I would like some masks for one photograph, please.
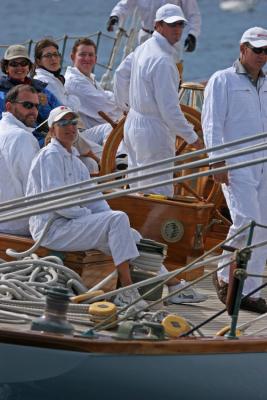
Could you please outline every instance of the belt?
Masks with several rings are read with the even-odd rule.
[[[149,30],[142,27],[142,29],[143,31],[152,35],[154,31],[153,30]]]

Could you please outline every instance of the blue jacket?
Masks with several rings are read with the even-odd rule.
[[[46,90],[47,83],[42,82],[36,79],[27,78],[24,84],[28,84],[32,86],[36,89],[38,93],[44,93],[47,98],[47,105],[39,105],[39,112],[37,120],[37,125],[38,125],[47,119],[51,110],[61,105],[57,98],[47,89]],[[10,89],[16,85],[21,84],[19,81],[13,80],[6,76],[2,76],[0,79],[0,120],[2,117],[2,112],[5,111],[5,98],[6,94]],[[40,143],[41,147],[44,143]]]

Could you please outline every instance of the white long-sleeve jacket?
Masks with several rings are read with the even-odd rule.
[[[169,134],[173,137],[178,136],[182,137],[187,143],[194,143],[198,138],[192,127],[187,121],[179,106],[178,90],[179,84],[177,69],[173,57],[174,49],[162,35],[155,31],[151,39],[147,40],[143,45],[137,47],[135,51],[128,56],[132,58],[131,67],[131,74],[125,74],[125,80],[124,84],[126,88],[126,75],[130,80],[129,103],[130,109],[139,114],[144,119],[152,119],[165,134]],[[129,60],[125,62],[125,66],[128,70],[130,64]]]
[[[118,16],[120,20],[120,18],[124,18],[132,13],[136,7],[137,7],[141,20],[142,27],[150,31],[154,31],[154,21],[157,9],[165,4],[169,3],[177,5],[181,7],[184,13],[185,17],[188,21],[187,32],[197,37],[199,36],[201,27],[201,18],[199,9],[196,0],[120,0],[112,10],[111,13],[112,16]]]
[[[61,81],[51,73],[48,71],[42,68],[36,68],[34,78],[46,83],[47,83],[47,89],[52,93],[53,93],[60,103],[73,109],[73,111],[78,112],[80,107],[80,102],[78,97],[77,96],[68,94],[65,87]]]
[[[72,147],[72,153],[69,153],[56,139],[52,138],[51,142],[41,150],[38,156],[34,160],[30,169],[27,187],[27,195],[32,195],[50,190],[90,179],[89,171],[82,162],[76,157],[79,155],[76,149]],[[110,208],[104,199],[81,206],[74,206],[67,208],[56,210],[58,211],[30,217],[30,227],[32,235],[36,241],[39,237],[46,222],[53,216],[63,217],[67,219],[73,219],[81,217],[85,217],[93,213],[110,210]],[[101,192],[97,196],[102,197]]]
[[[109,115],[109,117],[115,121],[122,115],[122,111],[117,106],[115,102],[113,93],[109,91],[104,90],[96,80],[92,73],[90,79],[82,73],[75,67],[68,67],[65,74],[65,87],[68,93],[77,96],[80,101],[80,106],[79,111],[80,113],[86,128],[90,128],[96,125],[102,124],[106,122],[103,118],[99,116],[98,112],[103,111]]]
[[[37,140],[32,133],[32,128],[27,127],[10,113],[9,112],[5,112],[0,122],[0,202],[3,202],[25,196],[28,174],[32,160],[39,150],[39,145]],[[28,218],[25,218],[14,221],[4,222],[0,223],[0,231],[6,233],[22,235],[29,235]]]
[[[205,143],[207,147],[211,147],[229,142],[235,140],[267,131],[267,77],[260,77],[256,88],[244,73],[237,73],[235,65],[227,69],[215,73],[210,79],[205,89],[204,98],[204,103],[202,113],[202,124]],[[239,147],[232,148],[221,150],[214,153],[210,153],[210,157],[238,148]],[[243,157],[248,158],[255,157],[259,157],[259,153],[254,153]],[[240,144],[239,148],[245,146]]]

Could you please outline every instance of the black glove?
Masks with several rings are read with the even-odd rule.
[[[184,48],[186,52],[193,52],[195,50],[196,46],[196,37],[191,34],[188,34],[188,35],[184,43]]]
[[[116,16],[110,16],[108,21],[107,24],[107,31],[109,31],[109,32],[113,31],[113,29],[114,25],[118,23],[119,22],[119,18]]]

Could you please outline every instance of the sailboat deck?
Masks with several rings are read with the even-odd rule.
[[[224,306],[218,299],[213,285],[211,275],[197,284],[197,290],[199,290],[203,293],[208,295],[208,300],[201,303],[173,305],[175,304],[166,306],[162,303],[153,306],[151,311],[161,310],[165,310],[183,317],[195,326],[206,320],[224,308]],[[206,336],[213,336],[221,329],[231,323],[231,319],[228,314],[225,312],[218,317],[207,324],[200,328],[201,333]],[[259,330],[262,331],[256,335],[267,335],[267,319],[265,317],[259,321],[257,321],[246,330],[246,335]],[[0,329],[7,329],[23,331],[28,330],[31,326],[27,323],[12,324],[0,322]],[[258,314],[241,310],[239,314],[238,325],[251,321],[260,316]],[[74,324],[75,328],[80,332],[87,330],[91,326],[82,324]],[[267,299],[267,290],[266,287],[263,291],[262,296]],[[204,272],[211,272],[214,268],[210,266]],[[109,332],[112,336],[112,331],[105,331],[108,335]]]
[[[218,298],[212,282],[212,277],[210,276],[198,283],[197,287],[201,292],[208,295],[208,299],[204,302],[196,304],[168,305],[168,310],[185,318],[195,326],[201,323],[226,307],[222,304]],[[200,328],[201,332],[206,336],[212,336],[221,329],[231,323],[231,319],[227,312],[225,312],[209,323]],[[259,314],[241,310],[239,311],[238,326],[259,317]],[[266,326],[266,329],[259,334],[266,335],[267,332],[267,318],[264,318],[256,322],[251,327],[246,330],[246,334],[248,334],[262,329]],[[267,298],[267,290],[265,287],[262,292],[262,297]],[[205,272],[211,272],[214,268],[210,267],[205,269]]]

